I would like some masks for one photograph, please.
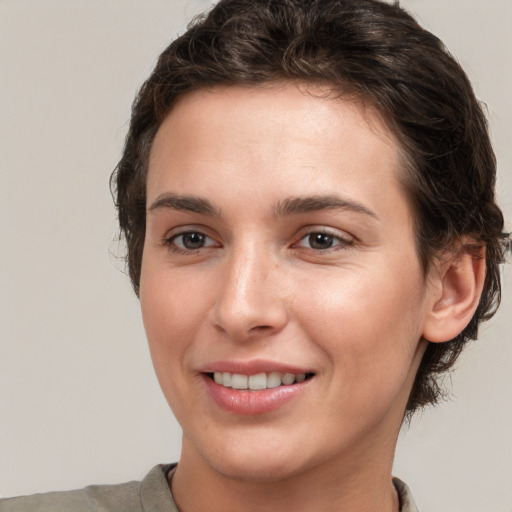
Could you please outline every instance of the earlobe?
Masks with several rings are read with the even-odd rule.
[[[486,268],[485,257],[485,246],[476,250],[464,248],[445,259],[439,260],[431,276],[431,300],[424,325],[423,336],[426,340],[436,343],[448,341],[456,337],[469,323],[478,305],[484,284]]]

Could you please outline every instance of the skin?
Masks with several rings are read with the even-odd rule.
[[[142,266],[140,296],[144,323],[156,372],[164,394],[183,429],[182,457],[172,480],[173,495],[181,511],[279,510],[289,506],[299,511],[332,510],[398,511],[398,500],[391,482],[392,459],[407,400],[426,343],[421,336],[432,330],[446,295],[441,281],[446,269],[427,279],[422,272],[415,249],[412,210],[397,176],[401,164],[398,144],[376,112],[348,100],[331,98],[321,87],[283,84],[256,88],[226,87],[191,92],[180,99],[161,126],[152,147],[147,185],[147,227]],[[245,362],[262,359],[309,369],[315,375],[298,395],[277,409],[264,414],[242,415],[221,409],[206,391],[201,367],[220,360]],[[204,234],[204,246],[191,247],[183,232]],[[328,243],[313,249],[310,233],[326,233]],[[292,198],[324,198],[308,211]],[[325,207],[325,196],[345,200],[345,207]],[[202,201],[176,202],[176,197],[193,196]]]

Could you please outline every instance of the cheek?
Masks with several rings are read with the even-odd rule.
[[[143,320],[154,370],[164,396],[174,414],[179,419],[187,418],[187,409],[196,407],[197,396],[189,393],[184,376],[188,352],[192,339],[197,336],[198,316],[194,312],[194,304],[187,288],[182,288],[179,282],[173,282],[169,280],[162,274],[147,272],[141,280],[140,298]],[[184,401],[182,397],[188,397]]]
[[[163,344],[174,346],[179,345],[181,339],[187,339],[186,334],[197,328],[206,308],[206,297],[204,289],[197,290],[197,280],[193,279],[184,272],[173,272],[158,265],[143,264],[141,276],[140,298],[143,320],[150,345]]]
[[[313,292],[308,294],[307,300],[295,304],[298,318],[302,318],[301,326],[308,336],[325,354],[332,372],[332,385],[344,390],[343,396],[360,398],[352,402],[356,407],[370,401],[376,401],[395,396],[403,385],[409,374],[421,333],[422,292],[421,279],[418,273],[408,274],[392,272],[341,272],[338,279],[329,279],[327,288],[309,287]]]
[[[174,390],[180,388],[180,375],[190,342],[197,333],[202,311],[201,306],[197,301],[197,294],[192,293],[193,288],[183,280],[177,279],[170,273],[157,270],[157,265],[143,266],[141,278],[140,299],[143,321],[154,368],[164,394],[172,407]]]

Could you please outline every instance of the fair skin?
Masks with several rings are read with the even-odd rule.
[[[226,87],[196,91],[181,98],[161,125],[152,147],[147,184],[147,226],[141,274],[140,298],[146,331],[155,369],[164,393],[183,430],[182,456],[171,483],[174,497],[181,512],[274,510],[317,511],[359,510],[387,512],[398,511],[398,499],[391,482],[393,452],[409,394],[427,341],[448,341],[464,327],[477,303],[483,268],[471,258],[446,259],[425,277],[416,254],[411,207],[397,177],[401,162],[397,142],[375,111],[348,100],[331,98],[322,87],[280,84],[256,88]],[[223,373],[238,379],[257,374],[267,378],[271,372],[290,373],[296,382],[260,390],[236,389],[221,381]]]

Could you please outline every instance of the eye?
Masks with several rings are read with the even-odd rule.
[[[301,238],[297,245],[300,247],[304,247],[319,251],[323,251],[339,247],[350,245],[354,242],[339,236],[337,236],[331,233],[323,232],[317,231],[319,232],[311,232]]]
[[[176,234],[165,240],[165,244],[176,250],[191,251],[207,247],[215,246],[218,244],[205,234],[197,231],[189,231]]]

